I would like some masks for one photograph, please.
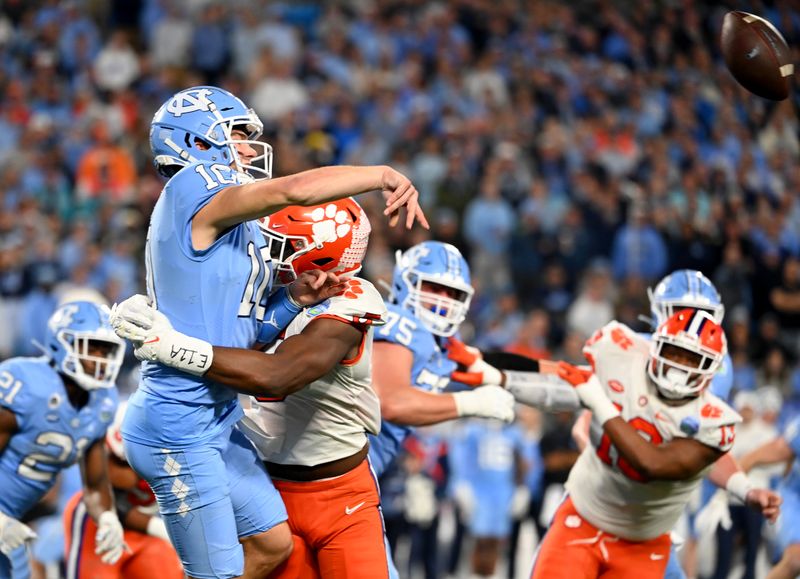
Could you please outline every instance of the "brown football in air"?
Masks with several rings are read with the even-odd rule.
[[[733,77],[744,87],[756,95],[773,100],[782,100],[787,98],[794,66],[791,60],[791,52],[785,40],[778,30],[768,21],[758,16],[742,11],[731,11],[726,14],[723,21],[721,36],[721,49],[726,64]]]

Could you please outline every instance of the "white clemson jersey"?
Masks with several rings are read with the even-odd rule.
[[[296,316],[278,340],[270,346],[268,353],[274,352],[285,339],[300,333],[313,321],[330,317],[363,329],[364,333],[357,355],[353,359],[343,360],[325,375],[282,400],[244,397],[245,416],[238,425],[255,444],[263,460],[280,464],[313,466],[353,455],[367,443],[367,433],[377,434],[380,430],[380,401],[372,388],[371,357],[373,333],[372,326],[383,324],[386,318],[386,308],[381,296],[371,283],[358,277],[348,280],[347,290],[323,303],[305,310]]]
[[[619,322],[611,322],[595,334],[584,347],[584,353],[593,366],[610,399],[620,410],[622,417],[638,430],[640,435],[655,445],[660,445],[676,438],[690,438],[727,453],[734,441],[734,426],[742,418],[723,401],[706,390],[698,397],[678,406],[666,404],[659,396],[647,373],[650,342]],[[590,430],[590,441],[571,470],[566,487],[578,512],[590,523],[602,530],[628,540],[638,541],[651,539],[670,531],[679,518],[693,491],[699,484],[710,467],[690,479],[678,481],[646,481],[620,454],[594,418]]]

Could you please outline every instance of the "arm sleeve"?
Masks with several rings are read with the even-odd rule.
[[[506,379],[505,387],[515,398],[518,402],[550,412],[573,411],[581,408],[580,399],[572,386],[555,375],[535,372],[526,372],[504,371]]]
[[[272,294],[269,298],[264,318],[259,327],[256,342],[263,344],[271,344],[301,311],[303,308],[297,306],[290,301],[287,287],[282,287]]]

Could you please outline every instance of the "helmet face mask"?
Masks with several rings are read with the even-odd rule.
[[[272,149],[270,145],[258,140],[263,130],[263,125],[253,110],[246,107],[242,101],[227,91],[214,87],[194,87],[175,94],[158,109],[151,124],[150,142],[155,164],[161,173],[167,176],[192,163],[200,161],[209,161],[230,166],[243,175],[253,179],[271,178],[272,165]],[[248,145],[256,154],[245,162],[237,150],[243,145]],[[244,140],[233,135],[241,131]]]
[[[717,371],[727,350],[726,340],[722,329],[708,312],[689,309],[683,309],[666,320],[653,335],[651,343],[650,359],[647,370],[649,376],[662,396],[671,400],[679,400],[698,396],[710,382]]]
[[[426,241],[410,248],[405,253],[397,252],[391,299],[402,307],[412,312],[429,331],[438,336],[447,337],[454,335],[466,318],[474,291],[470,281],[469,267],[457,248],[451,245],[434,241]]]
[[[83,389],[88,390],[113,387],[121,367],[125,351],[125,343],[113,331],[108,323],[109,308],[89,302],[73,302],[62,305],[50,318],[46,337],[45,354],[59,372],[71,378]]]
[[[355,200],[349,198],[312,207],[291,206],[258,221],[265,237],[273,268],[273,285],[278,286],[288,285],[304,272],[316,269],[336,274],[341,277],[354,275],[359,272],[366,252],[371,227],[367,216]]]
[[[648,288],[648,294],[651,305],[651,311],[656,327],[660,325],[678,311],[686,308],[690,308],[708,312],[717,324],[721,324],[724,317],[724,308],[719,294],[712,282],[698,270],[677,270],[664,278],[659,282],[654,290]]]

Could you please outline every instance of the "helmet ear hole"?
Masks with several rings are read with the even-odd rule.
[[[325,257],[321,258],[312,260],[312,263],[320,267],[323,267],[330,263],[334,261],[333,258],[329,257]]]

